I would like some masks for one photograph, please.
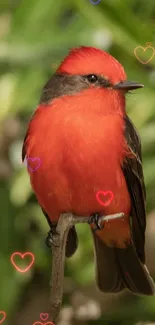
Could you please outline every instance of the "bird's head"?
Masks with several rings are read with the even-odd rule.
[[[71,51],[61,64],[57,71],[59,73],[74,75],[79,75],[83,77],[84,82],[86,82],[89,87],[96,87],[114,89],[125,91],[131,90],[144,87],[143,85],[138,83],[132,82],[128,82],[126,79],[126,74],[122,65],[113,57],[108,53],[102,50],[96,48],[90,47],[85,47],[81,47],[76,49],[72,49]]]
[[[118,111],[117,107],[125,107],[125,99],[124,95],[130,90],[143,87],[143,85],[135,82],[130,82],[126,80],[126,74],[123,67],[116,59],[106,52],[102,50],[91,47],[83,47],[72,49],[57,70],[54,76],[48,81],[43,90],[43,94],[41,100],[47,102],[52,99],[67,95],[76,95],[77,99],[79,99],[78,95],[83,96],[83,101],[90,100],[94,106],[106,106],[108,111],[112,109]],[[108,106],[107,103],[111,103]],[[96,101],[98,101],[96,105]]]

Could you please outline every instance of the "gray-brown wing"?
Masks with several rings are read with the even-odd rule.
[[[128,146],[135,157],[132,158],[126,157],[123,163],[122,168],[127,184],[130,195],[132,207],[131,211],[132,223],[132,230],[133,238],[137,253],[141,261],[145,264],[145,253],[144,249],[145,241],[146,217],[145,204],[146,198],[146,194],[144,180],[142,165],[141,146],[140,138],[135,127],[134,126],[128,116],[125,116],[124,121],[125,119],[125,136]]]

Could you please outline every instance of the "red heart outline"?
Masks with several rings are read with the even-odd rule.
[[[28,271],[34,262],[35,258],[33,253],[29,252],[23,253],[23,254],[19,252],[16,252],[12,254],[11,257],[11,262],[16,269],[20,272],[23,273]],[[15,263],[13,259],[14,259],[15,256],[20,256],[23,260],[26,255],[28,255],[32,257],[32,260],[28,266],[24,269],[19,268]]]
[[[104,206],[108,206],[110,204],[114,197],[114,195],[112,191],[98,191],[96,194],[96,198],[99,203]],[[111,196],[109,200],[105,203],[103,203],[99,197],[99,195],[105,195],[103,196],[110,195]]]
[[[0,315],[3,314],[3,318],[0,320],[0,324],[2,324],[2,323],[6,318],[6,313],[4,311],[0,311]]]
[[[139,46],[134,49],[134,53],[137,59],[143,64],[147,64],[153,57],[155,53],[155,49],[151,46],[149,45],[152,43],[146,43],[147,46],[145,47]],[[136,49],[140,49],[139,48],[143,50],[144,52],[149,48],[151,48],[153,51],[153,53],[151,57],[148,61],[144,62],[145,61],[140,60],[136,52],[138,50]]]
[[[40,316],[41,320],[46,321],[47,320],[49,316],[48,313],[41,313]]]
[[[51,322],[44,323],[38,322],[36,322],[31,325],[55,325],[55,324]]]

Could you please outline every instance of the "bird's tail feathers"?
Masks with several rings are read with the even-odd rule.
[[[155,295],[155,286],[153,281],[145,265],[142,264],[138,257],[133,243],[125,249],[117,248],[112,248],[108,247],[93,233],[95,248],[96,257],[97,277],[97,283],[100,290],[104,292],[114,293],[121,291],[126,288],[135,294],[140,295]]]

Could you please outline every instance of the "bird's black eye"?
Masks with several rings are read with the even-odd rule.
[[[97,76],[93,74],[89,75],[86,76],[86,77],[89,82],[92,83],[96,83],[98,80]]]

